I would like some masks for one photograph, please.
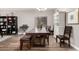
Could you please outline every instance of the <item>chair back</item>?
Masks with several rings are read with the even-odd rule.
[[[72,26],[65,26],[64,34],[64,38],[69,39],[70,39],[71,34],[72,30]]]

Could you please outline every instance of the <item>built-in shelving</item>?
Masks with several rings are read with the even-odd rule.
[[[0,34],[3,35],[8,35],[17,34],[18,29],[17,26],[17,16],[0,16]]]

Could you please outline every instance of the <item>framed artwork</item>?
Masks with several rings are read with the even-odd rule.
[[[79,9],[75,9],[75,10],[68,12],[68,16],[67,23],[70,24],[79,24]]]
[[[41,16],[39,17],[40,16],[36,17],[36,21],[35,19],[36,23],[37,24],[35,24],[37,28],[39,28],[43,26],[47,26],[47,16]]]

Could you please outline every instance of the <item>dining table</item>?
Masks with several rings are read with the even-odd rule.
[[[33,46],[35,46],[34,43],[34,41],[37,36],[40,36],[38,37],[42,39],[43,37],[43,44],[41,45],[39,43],[39,47],[40,46],[46,46],[45,40],[46,42],[47,36],[49,39],[50,32],[46,30],[38,30],[38,31],[35,29],[33,29],[25,33],[25,35],[31,35],[32,37],[30,44],[31,42]],[[42,37],[41,38],[41,36],[42,36]],[[33,40],[32,41],[32,39],[33,39]],[[38,45],[37,44],[37,46],[38,46]]]

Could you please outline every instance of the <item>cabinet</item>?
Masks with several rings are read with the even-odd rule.
[[[54,37],[57,37],[55,36],[60,34],[61,36],[64,32],[64,28],[66,24],[65,21],[66,17],[66,13],[64,12],[56,12],[54,15]]]
[[[17,24],[17,16],[0,16],[0,34],[4,35],[8,35],[17,34],[18,29]]]

